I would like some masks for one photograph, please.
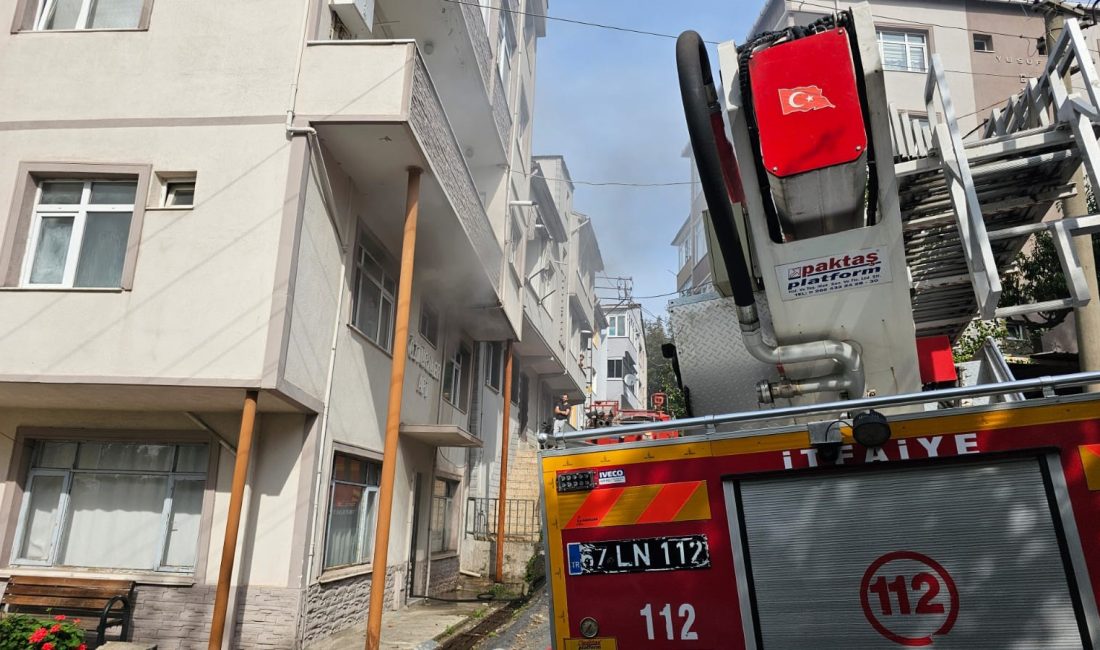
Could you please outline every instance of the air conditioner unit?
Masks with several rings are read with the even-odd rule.
[[[375,4],[375,0],[330,0],[330,4],[334,12],[349,31],[358,38],[365,38],[370,36],[373,30]]]

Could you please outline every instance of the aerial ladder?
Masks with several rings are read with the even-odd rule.
[[[1083,165],[1095,188],[1100,170],[1100,82],[1077,22],[1069,19],[1042,75],[993,113],[977,139],[963,139],[941,60],[933,54],[925,88],[928,126],[887,103],[874,25],[866,3],[814,22],[718,46],[720,79],[714,77],[700,36],[688,31],[677,42],[677,68],[692,147],[708,207],[707,227],[716,292],[674,300],[670,308],[676,360],[693,416],[663,423],[676,437],[631,436],[655,431],[651,422],[546,435],[540,457],[553,647],[558,650],[665,649],[1100,648],[1100,400],[1079,388],[1100,380],[1100,372],[1016,380],[993,344],[982,350],[989,366],[977,384],[957,386],[949,347],[969,322],[1077,306],[1091,299],[1071,243],[1100,229],[1095,214],[1045,220],[1054,201],[1075,191],[1073,173]],[[1031,234],[1050,231],[1060,259],[1069,297],[1051,304],[1001,305],[1002,276]]]

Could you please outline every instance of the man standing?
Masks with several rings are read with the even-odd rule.
[[[563,433],[565,429],[565,425],[568,421],[571,409],[569,403],[567,394],[562,394],[560,400],[555,406],[553,412],[554,419],[553,426],[553,433],[558,434]]]

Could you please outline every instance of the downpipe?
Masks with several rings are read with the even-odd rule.
[[[765,341],[755,305],[737,308],[744,344],[748,352],[757,360],[774,365],[780,370],[781,378],[773,383],[763,379],[756,387],[760,403],[771,404],[777,399],[788,399],[809,394],[824,392],[847,392],[850,397],[857,399],[864,397],[865,377],[859,345],[852,342],[824,340],[786,345],[770,345]],[[818,361],[832,361],[840,368],[837,372],[822,376],[803,379],[791,379],[785,376],[785,367],[789,364],[813,362]]]

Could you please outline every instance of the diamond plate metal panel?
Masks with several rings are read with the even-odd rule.
[[[754,385],[762,379],[778,379],[778,374],[773,366],[754,359],[748,352],[743,343],[737,319],[735,301],[731,298],[723,298],[713,291],[696,296],[686,297],[670,302],[669,308],[672,336],[677,347],[684,384],[689,391],[694,415],[699,416],[759,409]],[[765,296],[757,294],[757,305],[767,337],[774,340],[770,327],[770,316]]]

